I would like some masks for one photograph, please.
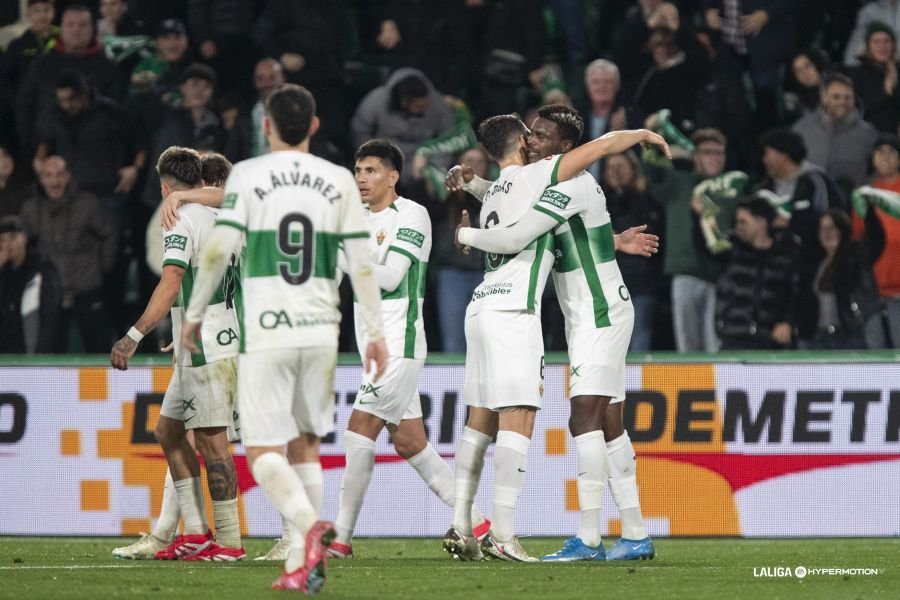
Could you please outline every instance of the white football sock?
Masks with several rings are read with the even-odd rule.
[[[346,454],[346,464],[340,495],[338,516],[335,521],[335,527],[337,535],[336,540],[340,543],[349,545],[373,473],[375,461],[375,441],[369,438],[351,431],[346,431],[344,435],[344,443]]]
[[[300,479],[303,484],[310,502],[318,515],[321,515],[322,509],[323,499],[324,479],[321,464],[318,462],[300,463],[290,465]]]
[[[287,572],[292,572],[304,564],[303,548],[306,535],[315,523],[318,517],[309,500],[302,482],[288,463],[285,456],[276,452],[266,452],[254,460],[251,469],[253,476],[265,493],[267,498],[290,523],[299,530],[300,535],[290,537],[291,547],[284,567]]]
[[[212,501],[214,522],[216,531],[216,541],[219,545],[234,548],[242,548],[238,504],[238,500],[236,498],[231,500],[217,501]]]
[[[597,547],[601,542],[600,525],[603,503],[603,493],[607,478],[607,450],[602,429],[580,435],[574,438],[576,448],[577,466],[577,485],[580,510],[580,522],[578,536],[586,545]]]
[[[635,540],[640,540],[648,537],[646,527],[641,513],[639,496],[636,481],[636,463],[635,452],[627,432],[607,444],[609,463],[609,484],[611,494],[619,510],[622,533],[623,538]]]
[[[200,477],[194,477],[173,482],[177,494],[180,509],[184,522],[184,534],[206,534],[209,529],[205,510]]]
[[[530,439],[520,434],[510,431],[502,430],[498,432],[494,458],[495,476],[493,510],[493,517],[491,532],[495,539],[500,542],[510,542],[514,536],[514,523],[517,501],[523,484],[527,454],[530,443]]]
[[[320,462],[313,463],[298,463],[290,465],[302,482],[306,491],[311,504],[318,515],[321,516],[323,500],[324,479]],[[293,528],[287,520],[282,517],[282,525],[283,537],[289,541],[295,538],[302,538],[298,531]],[[301,543],[305,546],[305,540]]]
[[[472,534],[472,509],[479,484],[484,463],[484,458],[486,451],[492,440],[490,436],[471,428],[466,427],[457,448],[455,458],[454,487],[454,508],[453,527],[462,534],[468,536]]]
[[[439,497],[446,505],[453,507],[455,503],[454,492],[454,476],[447,463],[443,460],[430,443],[420,452],[406,461],[413,467],[435,495]],[[483,516],[473,503],[471,511],[472,525],[483,522]]]
[[[181,518],[181,512],[177,494],[170,470],[167,468],[163,493],[159,515],[156,524],[151,533],[155,537],[170,543],[177,532],[179,522]]]

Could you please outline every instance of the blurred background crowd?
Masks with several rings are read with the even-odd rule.
[[[268,151],[261,129],[262,101],[282,81],[304,84],[316,97],[322,125],[311,151],[349,167],[357,145],[376,136],[396,142],[408,158],[398,191],[429,208],[435,237],[425,303],[426,329],[430,351],[464,352],[463,317],[469,297],[482,276],[480,256],[456,253],[452,235],[462,208],[477,216],[477,201],[443,189],[443,175],[452,163],[468,164],[482,177],[495,177],[496,168],[477,144],[473,129],[486,116],[517,111],[529,124],[538,105],[563,102],[581,111],[587,140],[617,129],[649,127],[663,134],[675,148],[675,161],[665,161],[650,151],[611,156],[590,169],[604,188],[615,231],[644,223],[661,238],[662,252],[655,258],[618,257],[637,313],[631,351],[715,352],[721,349],[856,349],[900,346],[900,98],[897,39],[900,28],[900,0],[218,0],[6,0],[0,9],[0,353],[107,352],[151,294],[157,277],[146,261],[147,226],[161,199],[153,167],[161,151],[173,144],[224,154],[233,163]],[[551,298],[542,314],[547,351],[565,349],[562,315]],[[341,350],[354,350],[350,311],[345,311]]]

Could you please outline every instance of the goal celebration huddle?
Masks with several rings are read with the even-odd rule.
[[[496,182],[475,177],[470,167],[453,167],[444,182],[451,191],[463,190],[481,202],[480,223],[472,224],[464,210],[455,234],[459,252],[484,251],[484,278],[467,306],[464,325],[467,346],[463,395],[469,414],[450,466],[428,442],[417,385],[427,354],[422,312],[433,230],[427,210],[414,199],[397,195],[406,157],[395,144],[376,138],[356,149],[354,173],[309,153],[309,142],[319,127],[314,97],[304,88],[288,83],[268,96],[263,127],[271,152],[233,165],[223,186],[211,173],[216,163],[188,148],[171,147],[160,156],[162,276],[141,317],[111,350],[111,365],[124,371],[142,338],[172,313],[174,369],[154,432],[169,463],[161,509],[153,531],[112,553],[118,558],[199,561],[248,560],[241,541],[237,499],[237,476],[228,443],[241,439],[253,477],[282,517],[283,535],[268,553],[255,559],[283,561],[284,568],[271,587],[314,594],[325,585],[328,561],[353,559],[353,533],[374,471],[376,439],[387,428],[396,451],[454,513],[443,540],[434,542],[460,561],[491,559],[515,562],[651,559],[656,554],[641,513],[634,450],[624,425],[625,359],[636,315],[616,261],[616,251],[651,258],[659,241],[640,227],[614,233],[602,189],[586,169],[596,161],[639,144],[656,146],[670,157],[664,138],[647,130],[615,131],[578,146],[585,125],[576,110],[549,104],[527,125],[515,114],[487,118],[478,128],[478,140],[500,169]],[[519,541],[514,525],[536,414],[544,400],[544,353],[540,314],[544,287],[551,273],[564,320],[569,362],[569,430],[576,448],[579,526],[556,552],[533,557]],[[345,274],[352,284],[355,333],[364,372],[345,432],[346,465],[340,490],[325,489],[319,458],[319,440],[334,429],[334,386],[340,317],[338,287]],[[474,504],[490,444],[494,442],[492,512],[484,516]],[[610,545],[601,540],[603,497],[607,487],[620,513],[621,537]],[[338,514],[332,523],[322,516],[323,495],[340,493]],[[203,485],[212,499],[213,524],[207,522]],[[207,470],[202,482],[198,451]]]

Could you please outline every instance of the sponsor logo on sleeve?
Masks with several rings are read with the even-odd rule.
[[[185,250],[187,242],[187,237],[185,236],[174,234],[176,235],[170,235],[165,237],[165,250],[177,249],[180,250]]]
[[[222,209],[232,209],[236,204],[238,197],[238,193],[232,192],[225,194],[222,205]]]
[[[424,242],[425,238],[424,234],[421,233],[416,230],[409,228],[402,228],[398,231],[396,240],[409,243],[421,248]]]
[[[555,190],[547,189],[543,193],[538,202],[548,204],[556,208],[561,210],[565,209],[571,200],[571,197],[565,194]]]

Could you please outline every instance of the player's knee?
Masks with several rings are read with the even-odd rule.
[[[415,439],[403,437],[393,437],[393,443],[396,451],[404,460],[408,460],[420,453],[425,447],[427,443]]]
[[[172,446],[178,444],[183,436],[183,431],[180,430],[172,426],[168,419],[160,418],[154,430],[154,435],[157,441],[161,446],[166,447]]]
[[[194,434],[197,451],[207,460],[213,458],[220,458],[231,457],[228,448],[227,435],[224,429],[217,429],[213,430],[195,430]]]

